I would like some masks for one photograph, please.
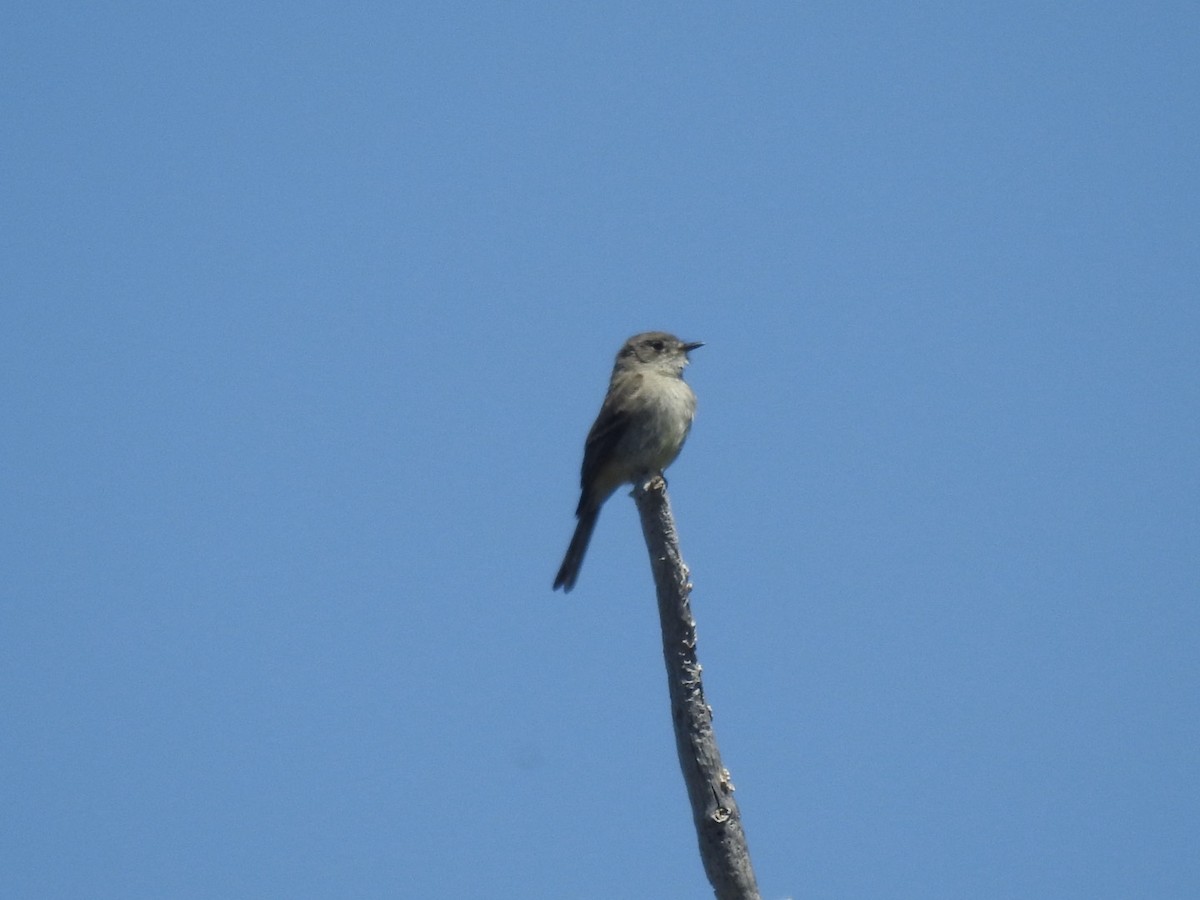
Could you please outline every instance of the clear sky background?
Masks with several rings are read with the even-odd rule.
[[[606,507],[577,589],[567,598],[549,588],[572,528],[582,445],[622,340],[649,328],[707,342],[689,371],[700,413],[669,483],[694,590],[706,687],[765,898],[1195,898],[1200,892],[1200,18],[1195,3],[769,4],[48,4],[10,6],[2,13],[0,706],[0,861],[6,896],[24,898],[687,898],[708,896],[673,745],[651,578],[632,502],[621,492]]]

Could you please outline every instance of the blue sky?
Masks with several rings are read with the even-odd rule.
[[[549,588],[571,531],[583,437],[601,401],[613,354],[630,333],[661,328],[706,343],[688,372],[701,404],[691,440],[670,475],[718,738],[735,782],[764,898],[1184,898],[1200,894],[1200,154],[1200,15],[1192,4],[428,4],[49,4],[6,9],[0,33],[3,142],[0,364],[4,475],[0,551],[0,861],[10,896],[35,898],[402,897],[626,898],[708,896],[672,742],[650,575],[632,503],[620,493],[606,507],[576,590],[567,598]]]

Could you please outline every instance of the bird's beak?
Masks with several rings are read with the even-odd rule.
[[[682,348],[686,354],[692,351],[705,345],[703,342],[690,342],[682,344]]]

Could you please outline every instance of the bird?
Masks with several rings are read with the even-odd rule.
[[[663,471],[676,459],[690,431],[696,408],[696,396],[682,377],[692,351],[704,345],[700,342],[686,342],[662,330],[636,334],[626,341],[616,356],[608,390],[598,415],[587,436],[581,472],[581,494],[575,514],[578,522],[552,587],[568,592],[574,587],[603,503],[622,485]]]

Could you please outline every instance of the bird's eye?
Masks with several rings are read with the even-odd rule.
[[[661,352],[664,348],[664,342],[660,340],[651,341],[651,345],[655,351]]]

